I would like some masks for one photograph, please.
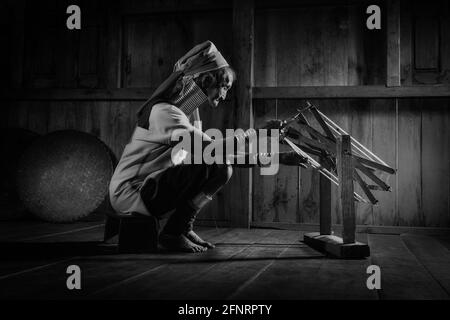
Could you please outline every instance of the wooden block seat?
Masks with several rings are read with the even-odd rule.
[[[152,216],[146,216],[135,212],[128,214],[108,213],[106,218],[104,238],[104,242],[108,244],[118,244],[118,251],[121,253],[133,253],[156,252],[158,248],[159,220]]]

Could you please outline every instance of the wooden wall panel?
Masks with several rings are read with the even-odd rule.
[[[379,84],[384,83],[385,71],[385,63],[384,34],[379,31],[368,31],[365,27],[364,5],[330,5],[317,7],[308,6],[274,10],[268,9],[259,9],[256,14],[255,29],[255,86],[264,86],[271,82],[280,85],[290,85],[294,86],[311,85],[336,85]],[[289,79],[289,84],[283,84],[280,78]]]
[[[424,226],[423,207],[422,199],[421,195],[422,191],[421,174],[421,109],[416,100],[409,99],[399,100],[398,129],[398,170],[397,174],[398,186],[398,224],[404,226]]]
[[[386,39],[383,31],[369,31],[361,25],[365,19],[358,5],[341,6],[304,7],[274,10],[261,9],[257,11],[256,21],[255,82],[257,86],[355,85],[374,84],[384,84],[386,79],[385,54]],[[440,143],[434,142],[425,148],[423,139],[433,141],[441,124],[421,108],[417,111],[417,100],[342,100],[338,101],[322,100],[319,104],[322,109],[359,140],[378,154],[392,166],[399,165],[398,176],[390,177],[391,193],[375,192],[380,201],[378,206],[373,207],[362,204],[357,205],[358,223],[370,225],[400,225],[447,226],[448,208],[448,184],[445,179],[439,185],[444,187],[436,193],[437,175],[448,167],[445,150],[444,163],[431,172],[424,172],[423,163],[409,159],[434,159],[429,151],[438,149]],[[401,5],[402,13],[401,20],[401,70],[402,84],[417,84],[419,72],[430,72],[439,67],[438,82],[445,83],[447,54],[449,32],[445,27],[449,23],[448,4],[441,2],[432,10],[422,10],[403,1]],[[300,222],[317,222],[316,215],[308,213],[304,204],[310,193],[303,190],[317,184],[301,169],[298,198]],[[420,20],[428,26],[434,17],[435,24],[431,31],[420,27]],[[427,45],[420,45],[421,52],[413,52],[419,41],[432,42]],[[282,215],[278,218],[282,222],[292,222],[292,218]],[[333,208],[337,205],[335,192],[332,187]],[[333,221],[340,223],[340,217],[333,215]],[[432,201],[435,196],[443,201]],[[448,123],[445,112],[443,122]],[[273,197],[265,202],[273,203]],[[385,3],[379,3],[383,10]],[[295,108],[291,107],[291,113],[295,112]],[[282,191],[275,188],[275,193]],[[427,51],[426,47],[435,49]],[[424,183],[428,184],[426,192]],[[266,110],[267,115],[272,113]]]
[[[338,85],[348,84],[347,73],[349,57],[347,47],[349,24],[347,6],[333,6],[316,8],[312,7],[298,8],[287,10],[257,10],[255,26],[255,86]],[[281,167],[276,179],[276,187],[271,197],[265,197],[263,207],[275,206],[274,210],[278,213],[273,219],[290,222],[317,222],[319,206],[319,174],[308,170],[289,167]],[[281,118],[288,117],[293,114],[301,101],[281,101],[277,103],[277,116]],[[289,181],[284,177],[299,177],[299,184]],[[290,213],[292,209],[298,207],[300,212],[296,214]],[[356,70],[357,64],[357,58],[352,58],[352,63]],[[353,56],[357,56],[356,45],[352,49]]]
[[[321,56],[322,61],[315,65],[316,70],[321,70],[322,76],[315,81],[303,85],[315,85],[316,82],[319,85],[345,85],[349,84],[349,77],[353,76],[354,70],[357,74],[358,64],[358,58],[354,58],[358,55],[357,48],[359,44],[354,42],[359,39],[355,37],[350,37],[350,33],[355,32],[356,26],[350,24],[349,17],[348,7],[341,6],[331,7],[326,10],[322,10],[311,13],[310,19],[310,24],[315,28],[322,25],[320,34],[319,41],[315,41],[313,30],[306,29],[306,32],[310,33],[309,43],[306,48],[311,47],[315,50],[309,53],[312,56]],[[317,14],[320,18],[319,21],[315,21]]]
[[[401,39],[400,43],[401,83],[403,85],[412,85],[413,60],[413,54],[412,45],[413,41],[412,37],[413,35],[412,30],[413,26],[412,19],[412,10],[411,5],[409,0],[402,0],[400,4],[401,8],[400,23],[400,35]]]
[[[27,103],[27,123],[26,128],[41,135],[48,133],[48,102],[42,102],[36,101],[34,102],[20,102],[23,104]]]
[[[69,2],[49,0],[39,2],[27,1],[26,16],[20,6],[13,8],[14,24],[6,32],[6,41],[15,43],[11,49],[15,72],[11,76],[13,86],[20,87],[23,75],[25,87],[67,88],[86,87],[155,87],[169,75],[176,60],[194,45],[208,39],[213,41],[231,64],[237,44],[233,42],[231,5],[219,10],[200,1],[195,3],[205,7],[200,12],[179,1],[173,1],[160,13],[151,12],[163,3],[134,1],[108,5],[108,10],[95,1],[81,3],[90,12],[98,11],[94,17],[86,15],[85,31],[71,34],[56,28],[56,23],[65,25],[64,16],[58,13]],[[313,101],[326,114],[394,167],[398,164],[398,174],[390,179],[392,193],[374,192],[380,203],[377,207],[357,204],[357,224],[375,225],[449,227],[449,187],[449,118],[448,99],[398,99],[398,109],[394,99],[318,99]],[[288,8],[267,9],[257,7],[255,23],[254,80],[256,86],[323,86],[376,85],[385,84],[386,76],[385,30],[373,31],[365,29],[365,4],[325,2],[319,6],[295,4]],[[107,144],[118,159],[135,126],[134,114],[141,101],[22,101],[9,102],[1,126],[23,127],[41,133],[70,128],[94,134]],[[401,1],[401,77],[403,85],[444,84],[450,82],[450,12],[448,1],[437,1],[433,10],[412,5],[410,1]],[[257,168],[253,170],[253,220],[262,222],[317,223],[320,204],[319,173],[290,167],[280,169],[278,176],[260,176]],[[229,98],[219,109],[200,111],[204,127],[233,128],[241,121],[242,110],[235,103],[234,87]],[[236,185],[227,185],[206,209],[201,218],[230,222],[230,211],[249,204],[237,201]],[[254,100],[254,123],[257,128],[270,118],[290,116],[304,100]],[[342,218],[337,215],[337,188],[332,186],[332,223],[340,223]],[[30,12],[37,20],[39,28],[29,28]],[[184,9],[176,13],[169,11],[180,6]],[[384,12],[384,1],[376,1],[381,7]],[[24,16],[28,22],[20,26]],[[431,36],[422,32],[426,28]],[[26,41],[20,40],[24,32]],[[132,55],[127,65],[128,54]]]
[[[29,102],[10,102],[8,105],[8,120],[6,124],[4,124],[8,127],[27,128],[28,126],[28,106]]]
[[[450,174],[449,167],[450,159],[449,100],[441,99],[429,99],[422,102],[422,154],[421,161],[422,183],[422,199],[424,211],[425,222],[425,226],[430,227],[435,227],[449,225],[449,199],[450,195],[449,184]]]
[[[304,210],[300,210],[302,203],[300,203],[301,199],[299,199],[299,189],[302,188],[302,182],[310,182],[310,191],[312,206],[312,210],[318,210],[318,203],[315,202],[315,196],[319,193],[316,189],[318,185],[316,182],[317,178],[313,175],[305,177],[301,176],[301,169],[297,167],[279,165],[279,170],[275,177],[276,179],[276,190],[273,196],[274,205],[276,209],[276,213],[273,222],[285,221],[293,223],[299,222],[303,219],[308,220]],[[277,102],[276,115],[278,119],[283,119],[291,117],[293,110],[300,106],[298,101],[278,100]],[[291,149],[285,145],[280,145],[280,152],[290,151]]]
[[[24,65],[23,61],[24,55],[24,45],[25,15],[25,0],[20,0],[16,1],[6,1],[2,3],[3,6],[2,13],[8,17],[2,21],[8,22],[8,26],[4,30],[9,33],[4,38],[9,40],[3,52],[5,55],[4,63],[8,65],[2,70],[9,70],[8,76],[3,79],[6,83],[5,87],[10,88],[20,88],[23,84],[23,75]]]
[[[130,17],[125,23],[125,37],[124,42],[126,46],[125,50],[123,66],[123,87],[156,87],[169,76],[173,69],[174,64],[188,49],[188,44],[193,42],[187,42],[188,34],[186,30],[183,30],[182,26],[176,18],[151,16]]]
[[[440,60],[441,68],[441,73],[439,79],[440,83],[450,83],[450,1],[444,1],[442,8],[442,14],[440,18],[440,52],[441,62]]]
[[[254,221],[275,222],[275,217],[279,217],[279,205],[277,195],[278,191],[277,182],[277,175],[261,175],[260,168],[253,168],[253,184],[252,188],[253,192],[253,205],[252,220]],[[260,128],[264,126],[265,120],[276,118],[277,112],[277,100],[258,100],[254,100],[254,117],[255,121],[254,124],[255,128]]]
[[[232,36],[233,52],[232,61],[237,73],[239,80],[235,82],[235,104],[232,111],[228,116],[231,121],[231,128],[240,128],[245,130],[253,125],[252,89],[254,85],[254,7],[255,1],[251,0],[245,1],[233,0]],[[228,188],[227,199],[229,201],[228,208],[231,212],[231,218],[230,222],[231,226],[236,226],[249,227],[251,220],[251,171],[247,169],[238,168],[234,170],[233,178],[230,180]]]
[[[261,63],[254,65],[254,76],[255,84],[259,84],[267,86],[277,86],[277,57],[267,48],[275,48],[277,37],[286,35],[277,33],[277,25],[278,21],[274,15],[267,11],[261,11],[255,18],[255,35],[262,33],[267,36],[256,39],[255,44],[255,60]],[[260,168],[254,168],[252,176],[253,180],[252,190],[253,204],[252,221],[274,222],[276,216],[279,217],[279,208],[276,195],[278,191],[277,186],[277,177],[274,175],[261,175]],[[262,100],[256,99],[253,103],[254,117],[254,128],[260,128],[264,126],[266,120],[277,118],[277,100],[272,99]]]
[[[442,227],[449,226],[449,199],[450,195],[449,186],[449,134],[449,120],[448,99],[416,99],[414,100],[400,100],[398,121],[398,159],[399,163],[398,182],[398,209],[399,225],[412,226]]]
[[[358,6],[349,6],[347,15],[348,17],[348,31],[347,44],[349,48],[348,52],[348,82],[347,80],[348,85],[359,85],[363,84],[366,73],[365,62],[366,59],[364,55],[364,40],[372,34],[366,32],[367,29],[364,26],[364,20],[362,12]]]
[[[414,85],[431,84],[446,84],[450,83],[450,27],[450,7],[448,1],[434,1],[432,5],[428,3],[416,1],[414,2],[403,0],[401,3],[401,56],[402,84]]]
[[[43,0],[45,1],[27,1],[25,16],[25,30],[24,81],[25,87],[32,88],[97,88],[103,85],[106,74],[103,57],[105,53],[104,42],[100,41],[100,36],[105,29],[105,14],[99,1],[83,1],[77,2],[81,9],[81,30],[67,30],[66,25],[66,7],[72,3],[65,1]]]
[[[123,77],[122,82],[124,87],[156,87],[170,75],[177,60],[195,45],[209,40],[213,42],[227,60],[231,64],[231,35],[230,30],[232,22],[231,12],[212,12],[207,15],[199,13],[172,13],[125,16],[124,29],[125,39],[124,37]]]
[[[99,50],[100,38],[100,32],[99,27],[95,26],[86,26],[81,30],[80,35],[79,60],[80,61],[78,71],[79,79],[80,83],[80,87],[87,87],[94,88],[98,87],[99,62],[99,58],[100,54]]]
[[[0,86],[7,87],[11,81],[11,72],[9,62],[10,56],[11,54],[10,49],[12,45],[12,33],[13,25],[10,20],[10,16],[12,11],[4,2],[0,4],[0,37],[3,39],[4,47],[8,48],[8,49],[0,51],[0,66],[1,70],[4,70],[6,77],[5,76],[0,79]]]
[[[372,118],[372,138],[371,145],[368,146],[371,150],[391,167],[396,168],[397,164],[397,143],[397,101],[394,99],[388,100],[384,99],[368,101]],[[398,225],[398,216],[396,204],[397,190],[397,175],[392,175],[383,174],[379,176],[384,180],[388,176],[388,183],[391,188],[390,192],[373,191],[374,195],[380,201],[377,205],[373,207],[373,217],[372,221],[365,221],[361,224],[386,225]]]
[[[255,26],[256,45],[255,50],[255,86],[295,86],[376,84],[384,82],[384,63],[383,34],[379,32],[365,32],[363,8],[359,5],[349,6],[336,6],[306,7],[285,10],[257,10]],[[319,218],[320,194],[319,173],[310,170],[289,168],[282,168],[276,180],[277,185],[271,197],[264,197],[264,208],[277,204],[274,209],[280,214],[275,218],[282,222],[317,223]],[[355,105],[353,114],[351,106],[346,103],[328,101],[318,103],[327,111],[332,111],[330,116],[349,131],[353,122],[357,126],[356,135],[366,141],[371,143],[371,131],[363,127],[371,124],[369,105],[359,109]],[[358,223],[369,223],[373,220],[371,207],[358,205]],[[280,101],[276,105],[284,105],[284,118],[294,113],[296,105],[300,105],[300,101]],[[337,214],[337,188],[332,187],[333,222],[339,222],[340,218]],[[286,175],[299,178],[298,189],[293,182],[288,190],[285,184],[278,183]],[[293,209],[294,199],[298,199],[299,214],[295,215],[284,213],[283,205]],[[334,112],[336,106],[342,111],[343,115]],[[274,186],[265,186],[267,190]],[[270,222],[274,220],[259,220]]]
[[[41,28],[32,29],[28,28],[26,34],[26,66],[25,87],[64,88],[119,87],[123,84],[130,87],[156,87],[171,73],[174,64],[180,57],[195,45],[206,40],[212,40],[228,61],[232,64],[232,11],[211,9],[207,14],[193,10],[180,13],[165,12],[161,15],[149,12],[143,15],[138,10],[139,3],[135,2],[134,13],[129,14],[124,11],[123,4],[110,4],[106,9],[96,1],[87,1],[79,3],[82,10],[82,31],[69,31],[65,28],[59,28],[59,24],[65,26],[65,6],[65,2],[44,1],[40,7],[31,2],[27,7],[27,19],[34,13],[38,13],[35,20]],[[9,121],[4,125],[28,128],[43,133],[65,129],[81,130],[96,135],[110,147],[116,158],[120,158],[123,148],[130,138],[135,125],[135,113],[141,102],[123,101],[45,101],[37,102],[28,101],[13,103],[9,109]],[[205,129],[211,127],[222,129],[234,127],[234,109],[233,88],[229,98],[218,110],[207,109],[200,111]],[[203,219],[230,220],[230,212],[227,208],[233,190],[228,187],[217,194],[214,200],[202,214]],[[127,52],[132,52],[130,71],[126,73]],[[33,47],[42,48],[42,52],[32,55]],[[41,37],[37,37],[35,32],[40,32]]]
[[[370,150],[373,150],[373,138],[379,133],[373,121],[371,106],[371,100],[356,99],[354,100],[348,100],[348,113],[343,115],[349,117],[347,121],[351,122],[349,133],[356,139]],[[367,224],[369,225],[374,223],[373,208],[371,205],[363,203],[357,202],[355,203],[356,223],[362,225]],[[361,195],[364,195],[359,185],[355,184],[354,190]],[[364,176],[361,177],[365,180],[368,181]]]
[[[386,61],[387,65],[386,76],[386,85],[389,87],[397,87],[401,85],[401,64],[400,60],[401,54],[401,44],[400,17],[401,19],[400,10],[400,0],[390,0],[387,5],[386,40],[387,45],[386,48]]]
[[[140,106],[140,102],[117,101],[112,102],[108,101],[24,101],[20,102],[11,102],[5,113],[8,117],[1,127],[12,127],[25,128],[43,135],[52,131],[72,129],[86,132],[94,135],[104,142],[111,150],[117,160],[120,159],[123,149],[129,140],[135,127],[135,113]],[[206,207],[199,219],[209,221],[210,224],[214,224],[213,219],[220,223],[227,223],[230,219],[230,213],[227,209],[227,195],[229,191],[225,188],[216,194],[212,203]],[[220,116],[213,121],[207,118],[206,121],[219,128],[225,124],[220,123]],[[220,113],[226,114],[231,102],[227,101],[223,109]]]
[[[414,46],[415,54],[415,66],[416,70],[433,70],[438,71],[439,65],[439,21],[432,17],[419,17],[414,20],[415,31]]]
[[[60,101],[23,101],[19,102],[12,102],[8,108],[8,127],[14,127],[25,128],[38,133],[43,134],[59,130],[64,130],[71,129],[86,132],[96,136],[108,145],[116,157],[120,157],[124,147],[131,136],[135,123],[133,116],[139,106],[139,102],[110,102],[106,101],[98,102],[88,101],[84,102]]]
[[[360,203],[356,204],[357,225],[389,226],[449,227],[450,175],[449,142],[450,112],[448,99],[403,99],[399,100],[393,99],[343,99],[327,100],[310,100],[325,114],[381,158],[390,166],[398,169],[397,174],[389,177],[388,184],[392,187],[390,192],[372,191],[379,202],[376,206]],[[318,223],[319,214],[320,196],[318,192],[319,182],[311,178],[312,170],[301,169],[297,186],[293,181],[283,185],[278,181],[288,174],[283,171],[263,183],[261,178],[255,180],[254,196],[255,196],[253,217],[255,222],[306,223]],[[263,107],[255,110],[255,123],[259,124],[272,117],[284,102],[286,112],[280,118],[295,113],[295,107],[303,103],[299,100],[292,100],[285,102],[279,99],[276,105],[274,100],[267,101],[258,99],[258,105]],[[337,188],[332,184],[331,193],[333,223],[340,224],[342,219],[338,215]],[[298,213],[293,215],[294,204],[284,200],[298,198]],[[296,173],[291,170],[290,178],[296,177]],[[307,180],[303,172],[310,173]],[[315,123],[311,119],[311,124],[317,128]],[[355,191],[362,193],[358,186]],[[383,181],[388,176],[382,175]],[[288,205],[289,212],[285,210]]]
[[[280,29],[275,29],[278,35],[276,44],[271,50],[276,52],[276,60],[275,79],[275,86],[289,86],[304,82],[312,81],[312,74],[319,78],[319,74],[304,70],[306,66],[314,67],[311,60],[311,56],[308,51],[304,50],[302,40],[310,41],[304,38],[306,34],[304,30],[299,30],[300,34],[291,31],[298,30],[298,20],[294,16],[300,12],[295,12],[283,11],[277,18],[281,20],[275,25]],[[265,201],[273,205],[276,214],[273,218],[273,222],[297,222],[302,220],[306,217],[305,210],[299,210],[302,206],[302,199],[299,198],[299,188],[305,191],[301,194],[310,194],[305,190],[312,185],[312,177],[309,173],[302,175],[300,168],[279,165],[279,170],[275,178],[275,189],[271,197],[266,198]],[[299,101],[295,100],[285,101],[278,100],[276,103],[276,118],[280,119],[289,118],[299,105]],[[304,12],[300,19],[307,19],[307,13]],[[285,151],[285,146],[280,145],[280,152]],[[279,46],[290,49],[284,50],[278,50]],[[255,69],[259,68],[255,60]],[[317,191],[312,194],[317,195]],[[320,65],[316,62],[315,66]],[[258,37],[259,33],[255,35]]]
[[[277,25],[279,21],[278,17],[271,12],[272,11],[256,11],[255,22],[255,51],[254,78],[256,86],[277,86],[277,55],[273,52],[276,47],[277,43],[279,37],[285,37],[284,33],[280,34],[278,31],[280,27]]]

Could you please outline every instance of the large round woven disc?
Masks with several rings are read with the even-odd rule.
[[[108,147],[94,136],[86,133],[70,130],[64,130],[51,133],[36,140],[22,155],[19,165],[17,180],[19,195],[25,206],[30,212],[47,221],[54,222],[71,222],[86,216],[95,210],[104,200],[108,190],[108,185],[113,172],[113,164]]]

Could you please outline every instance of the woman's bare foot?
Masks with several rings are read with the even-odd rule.
[[[213,248],[216,246],[211,243],[206,241],[205,241],[192,230],[185,234],[186,237],[194,243],[198,245],[202,246],[206,248]]]
[[[200,245],[193,242],[184,235],[183,234],[179,235],[161,234],[159,238],[160,244],[165,248],[171,251],[192,252],[202,252],[208,249],[204,246]]]

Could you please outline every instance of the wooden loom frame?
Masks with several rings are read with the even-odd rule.
[[[326,199],[327,203],[324,209],[320,209],[320,232],[304,234],[304,242],[320,251],[324,251],[338,257],[347,258],[363,258],[370,255],[370,250],[367,244],[355,242],[356,218],[354,201],[369,203],[375,206],[378,202],[371,190],[390,191],[389,185],[375,174],[377,170],[385,174],[395,174],[396,170],[392,168],[372,152],[335,123],[308,101],[307,106],[299,110],[295,116],[283,122],[280,141],[287,144],[301,156],[307,158],[307,165],[321,174],[321,188],[325,187],[327,191],[332,192],[328,184],[332,183],[338,186],[339,204],[339,213],[342,217],[343,225],[342,238],[333,235],[331,227],[331,198]],[[310,111],[322,130],[323,134],[312,127],[303,113]],[[365,195],[366,199],[354,191],[354,180],[358,183]],[[368,184],[363,180],[362,175],[371,180],[373,184]],[[312,156],[319,156],[320,162],[316,161]],[[293,123],[298,125],[299,129],[292,128]],[[290,141],[295,138],[296,142]]]

